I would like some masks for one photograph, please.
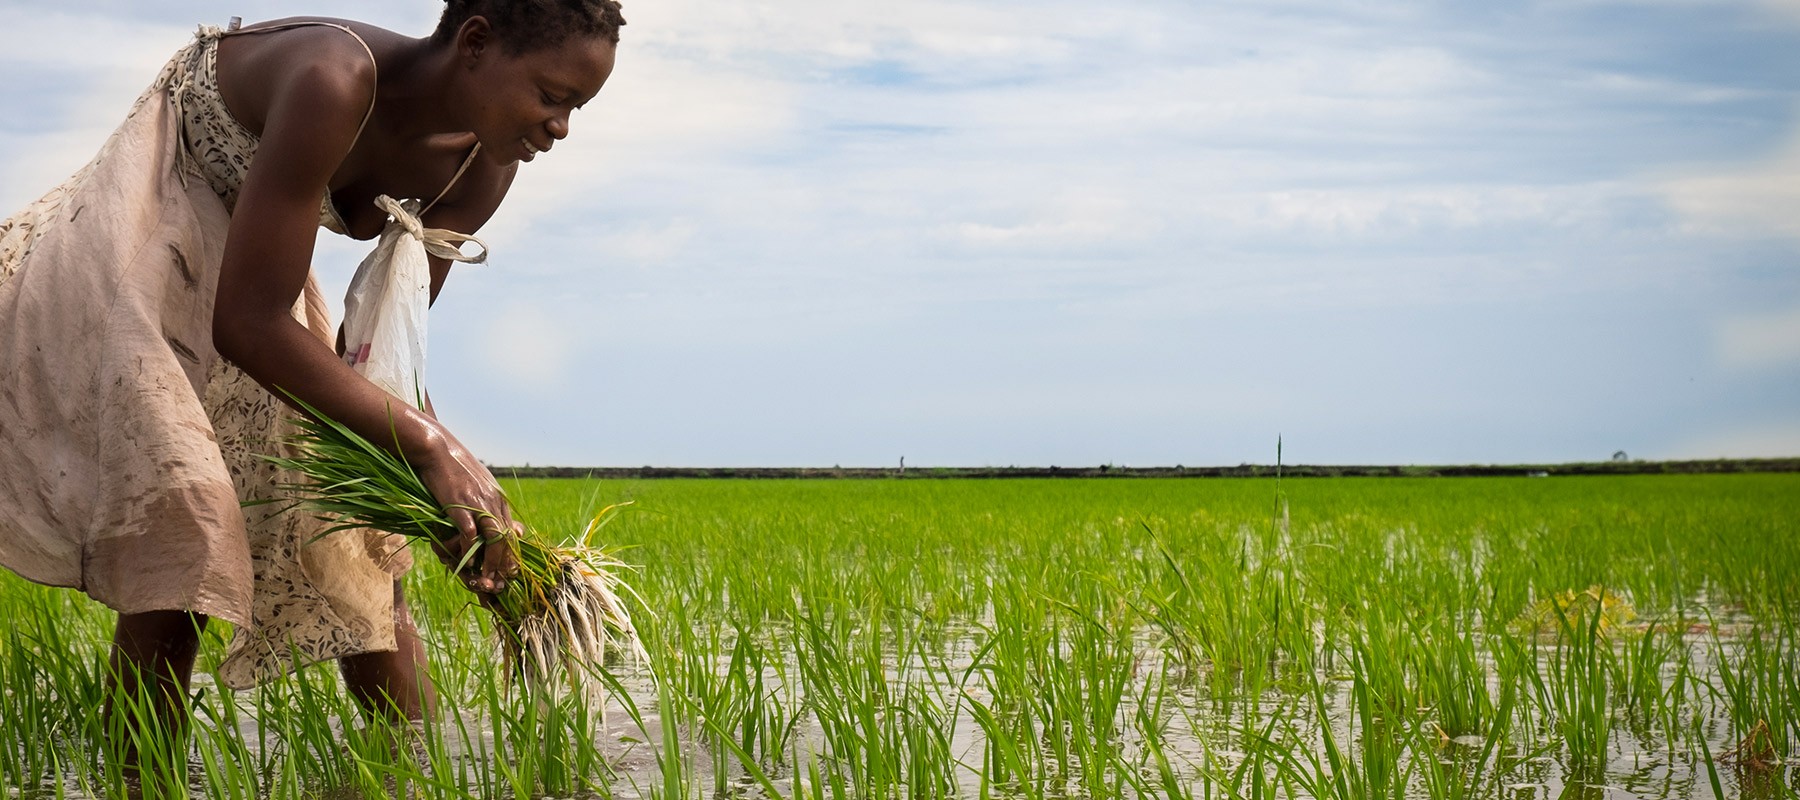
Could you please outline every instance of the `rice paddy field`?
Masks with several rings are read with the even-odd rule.
[[[187,745],[146,761],[144,795],[209,797],[1098,798],[1794,798],[1800,775],[1800,474],[1573,478],[520,481],[510,487],[523,518],[574,535],[605,505],[632,502],[609,517],[600,539],[631,566],[645,659],[617,659],[600,671],[606,700],[510,680],[468,595],[424,553],[408,581],[441,698],[436,722],[413,730],[363,720],[327,665],[243,694],[222,691],[203,673],[220,658],[228,631],[216,623],[206,634]],[[0,577],[0,782],[9,798],[110,797],[120,782],[99,716],[112,614],[78,594]]]

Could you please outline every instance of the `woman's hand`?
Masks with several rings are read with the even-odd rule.
[[[446,565],[454,569],[470,551],[479,548],[479,552],[461,573],[465,586],[474,592],[491,595],[502,591],[509,580],[517,576],[519,568],[511,547],[505,544],[505,539],[522,534],[523,526],[511,517],[511,510],[496,479],[473,455],[441,426],[434,423],[430,446],[414,459],[421,479],[456,525],[456,538],[434,543],[434,549]]]

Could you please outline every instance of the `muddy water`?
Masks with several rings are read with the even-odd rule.
[[[1678,742],[1616,716],[1604,769],[1578,778],[1559,754],[1549,731],[1518,731],[1482,769],[1485,778],[1476,796],[1523,800],[1548,800],[1552,798],[1674,800],[1718,797],[1696,744],[1702,740],[1716,757],[1738,746],[1720,704],[1701,699],[1682,712],[1694,729]],[[1273,690],[1252,696],[1205,687],[1175,685],[1164,703],[1172,712],[1163,747],[1188,784],[1200,781],[1202,763],[1229,772],[1244,762],[1255,748],[1248,733],[1274,722],[1281,728],[1299,732],[1315,755],[1322,750],[1316,707],[1310,697]],[[593,732],[594,744],[615,773],[609,788],[613,797],[644,798],[663,794],[664,776],[658,754],[666,722],[656,703],[656,689],[647,675],[625,677],[625,687],[640,712],[642,727],[633,721],[618,697],[609,700],[605,727]],[[686,731],[677,731],[683,776],[692,797],[728,797],[765,798],[769,792],[737,766],[733,755],[714,753]],[[950,737],[951,755],[960,762],[956,777],[959,795],[973,797],[979,791],[985,743],[975,719],[954,699],[963,694],[985,703],[992,700],[976,680],[966,684],[938,683],[930,686],[945,705],[958,707]],[[1759,800],[1793,797],[1791,787],[1800,787],[1800,759],[1763,769],[1741,769],[1722,762],[1716,769],[1725,797]],[[1401,753],[1402,766],[1411,758],[1454,779],[1472,774],[1487,743],[1477,736],[1443,741],[1418,740],[1418,750]],[[1322,677],[1326,691],[1324,712],[1333,735],[1341,743],[1357,743],[1364,732],[1352,728],[1351,682]],[[486,741],[455,742],[455,723],[443,723],[457,759],[493,749],[493,727],[482,716],[469,716],[461,726]],[[26,791],[6,789],[5,798],[88,800],[71,775],[60,791],[52,783]],[[820,754],[828,750],[818,721],[803,715],[791,753]],[[976,643],[959,640],[940,650],[945,660],[941,674],[964,675]],[[1706,638],[1696,633],[1684,637],[1693,671],[1704,676],[1714,674]],[[245,694],[241,738],[254,750],[259,740],[252,703]],[[769,773],[777,794],[790,794],[795,780],[791,763]],[[1120,734],[1127,754],[1137,754],[1143,747],[1132,727],[1121,723]],[[1159,670],[1159,651],[1146,647],[1135,668],[1140,672]],[[767,689],[797,695],[797,687],[782,685],[775,669],[763,675]],[[357,795],[346,790],[318,787],[321,798],[349,800]],[[1407,796],[1428,797],[1422,776],[1412,776]],[[197,762],[191,767],[196,797],[205,797],[203,775]],[[917,670],[903,675],[890,668],[889,681],[920,680]],[[1128,721],[1137,710],[1128,699],[1118,719]],[[1073,781],[1058,796],[1079,797],[1078,783]],[[800,672],[791,661],[784,672],[791,678]],[[718,763],[726,764],[723,776],[714,772]]]
[[[1737,747],[1723,710],[1701,701],[1688,711],[1699,740],[1690,735],[1676,743],[1624,718],[1615,718],[1604,770],[1576,773],[1556,751],[1549,733],[1517,735],[1482,770],[1487,777],[1477,795],[1529,800],[1557,798],[1671,800],[1717,798],[1707,767],[1694,742],[1702,739],[1715,757]],[[1273,690],[1252,698],[1188,686],[1173,691],[1170,705],[1179,707],[1163,745],[1172,760],[1190,765],[1183,777],[1190,783],[1201,779],[1197,765],[1211,761],[1228,772],[1243,762],[1251,748],[1245,733],[1282,714],[1301,731],[1316,729],[1316,713],[1309,699]],[[1725,797],[1759,800],[1792,797],[1790,787],[1800,786],[1800,761],[1793,760],[1765,769],[1740,769],[1725,763],[1715,765]],[[727,769],[723,781],[714,782],[713,755],[697,742],[683,739],[691,780],[699,796],[709,796],[720,782],[728,795],[758,798],[768,793],[726,757]],[[959,762],[959,794],[974,797],[981,785],[984,739],[965,707],[957,715],[951,738],[951,753]],[[1461,737],[1446,741],[1432,741],[1413,755],[1449,775],[1468,777],[1487,744],[1480,737]],[[617,795],[643,797],[659,779],[653,755],[640,745],[617,747],[619,779],[612,788]],[[1361,734],[1351,728],[1351,683],[1327,680],[1326,715],[1338,742],[1356,742]],[[801,753],[822,753],[826,748],[817,721],[803,720],[796,747]],[[1703,675],[1714,672],[1703,635],[1687,636],[1692,668]],[[948,674],[962,674],[975,643],[961,642],[949,649]],[[993,699],[975,685],[939,685],[940,697],[949,698],[964,692],[985,703]],[[628,736],[654,742],[660,734],[660,719],[646,718],[646,730],[632,730]],[[641,708],[654,706],[654,690],[642,680],[632,690]],[[785,795],[792,788],[791,770],[778,770],[772,776],[777,790]],[[1121,730],[1128,752],[1135,752],[1141,745],[1127,725]],[[1428,797],[1422,778],[1411,780],[1408,797]],[[1138,669],[1155,669],[1156,653],[1145,651]],[[1137,710],[1128,699],[1119,719],[1129,719]],[[1065,796],[1080,797],[1073,780]],[[768,689],[782,689],[770,674]],[[890,670],[890,681],[902,679]]]

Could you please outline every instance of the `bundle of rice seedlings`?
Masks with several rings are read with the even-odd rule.
[[[485,596],[482,604],[494,614],[497,640],[513,674],[530,686],[550,686],[559,671],[571,687],[595,699],[601,694],[597,668],[624,655],[644,658],[621,593],[631,591],[615,574],[627,566],[593,545],[593,539],[619,504],[601,510],[571,546],[529,523],[520,535],[492,540],[469,549],[452,571],[459,573],[482,560],[482,547],[510,546],[520,571],[500,593]],[[287,454],[263,458],[300,476],[300,480],[281,486],[299,505],[334,522],[320,537],[345,530],[371,529],[412,539],[445,542],[458,536],[454,523],[406,461],[295,399],[313,417],[296,419],[296,432],[284,438]]]

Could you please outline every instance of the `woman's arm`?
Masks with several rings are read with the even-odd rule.
[[[395,442],[399,453],[414,465],[439,502],[449,508],[461,534],[452,556],[489,537],[518,530],[496,482],[476,458],[434,419],[364,380],[290,315],[310,270],[319,206],[334,173],[349,155],[374,91],[374,66],[365,58],[352,59],[316,59],[268,79],[269,103],[259,147],[233,213],[219,278],[213,322],[214,345],[220,354],[285,401],[284,390],[374,442]],[[478,591],[497,591],[516,569],[507,548],[485,548],[483,563],[468,585]]]

